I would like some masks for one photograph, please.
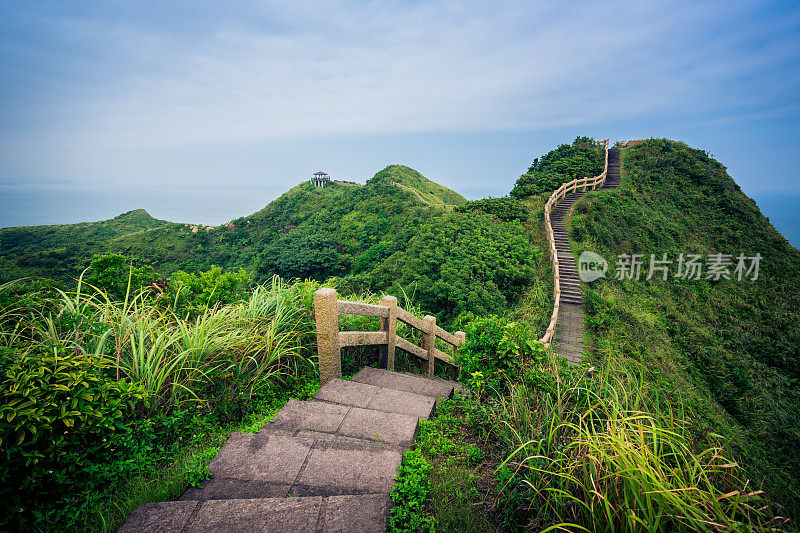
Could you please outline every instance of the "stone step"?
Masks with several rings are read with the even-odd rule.
[[[268,429],[257,434],[233,433],[209,466],[212,478],[203,483],[203,488],[192,487],[185,492],[180,500],[208,500],[300,496],[324,496],[344,494],[360,494],[389,493],[397,477],[403,449],[397,446],[305,430],[303,435],[289,436],[276,427],[274,434]]]
[[[458,382],[412,374],[388,371],[371,367],[364,367],[353,377],[352,381],[371,385],[379,387],[439,398],[449,398],[455,390],[462,390],[462,385]]]
[[[434,409],[436,398],[429,396],[375,386],[370,384],[343,380],[334,378],[330,380],[317,391],[312,400],[351,406],[391,413],[396,413],[410,415],[422,419],[429,419]]]
[[[307,402],[291,399],[264,429],[273,428],[308,430],[400,446],[411,446],[416,435],[418,424],[418,417],[396,413],[390,413],[325,402]]]
[[[119,530],[119,533],[179,532],[184,533],[232,532],[252,533],[261,532],[291,533],[310,532],[328,533],[356,531],[368,533],[386,532],[391,502],[386,494],[363,494],[320,497],[264,498],[202,501],[192,500],[152,503],[138,506]]]

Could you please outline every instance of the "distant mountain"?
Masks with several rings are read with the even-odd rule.
[[[408,166],[392,165],[379,172],[362,187],[333,182],[320,189],[307,182],[294,187],[259,211],[217,227],[175,223],[154,219],[141,208],[106,221],[64,225],[19,227],[0,230],[0,281],[23,275],[34,275],[63,279],[75,277],[87,266],[93,253],[120,252],[137,262],[150,264],[165,275],[177,270],[204,270],[216,265],[226,268],[244,268],[257,277],[278,273],[287,276],[323,276],[348,274],[353,267],[360,268],[380,241],[387,246],[386,238],[408,240],[415,225],[442,211],[438,205],[460,205],[468,202],[463,196],[426,178]],[[278,248],[320,246],[324,240],[337,250],[337,260],[328,262],[322,267],[292,270],[274,262],[272,258],[280,256]],[[310,236],[311,241],[301,243],[301,236]]]
[[[428,204],[451,205],[464,205],[468,200],[456,192],[446,187],[428,179],[415,170],[403,165],[390,165],[383,170],[375,174],[373,178],[369,180],[368,184],[383,182],[398,184],[417,193],[420,199]]]

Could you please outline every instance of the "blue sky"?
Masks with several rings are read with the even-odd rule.
[[[404,163],[471,198],[506,194],[533,158],[580,134],[616,140],[654,136],[683,140],[720,158],[748,194],[800,193],[800,6],[795,2],[439,2],[260,2],[252,1],[206,2],[11,2],[0,0],[0,197],[0,226],[102,219],[139,206],[162,218],[216,224],[255,211],[317,169],[362,183],[387,164]]]

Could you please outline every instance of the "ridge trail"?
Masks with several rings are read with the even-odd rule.
[[[558,258],[561,288],[560,309],[552,342],[553,347],[557,354],[567,359],[569,364],[578,364],[582,361],[584,345],[583,341],[584,325],[583,293],[576,263],[570,245],[564,222],[576,202],[590,191],[575,191],[568,194],[552,211],[550,216]],[[608,153],[608,165],[606,178],[600,190],[618,188],[620,181],[620,171],[619,148],[609,148]]]

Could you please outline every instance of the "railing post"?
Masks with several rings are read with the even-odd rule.
[[[435,346],[435,338],[434,327],[436,323],[436,317],[427,314],[422,320],[428,325],[428,331],[422,331],[422,348],[427,351],[428,360],[423,362],[423,370],[429,377],[433,377],[434,374],[435,360],[434,350]]]
[[[321,288],[314,292],[314,301],[318,351],[318,361],[320,377],[320,383],[323,385],[332,378],[341,378],[341,367],[338,316],[338,302],[336,290],[329,288]]]
[[[389,317],[380,319],[380,331],[387,331],[388,343],[380,346],[380,366],[390,371],[394,370],[395,360],[396,337],[397,321],[397,298],[394,296],[383,296],[380,301],[380,306],[385,306],[389,308]]]
[[[455,350],[456,355],[458,350],[462,348],[465,342],[466,338],[466,333],[463,331],[457,331],[453,334],[459,339],[459,343]],[[460,365],[455,365],[452,376],[454,380],[459,379],[460,375]]]

